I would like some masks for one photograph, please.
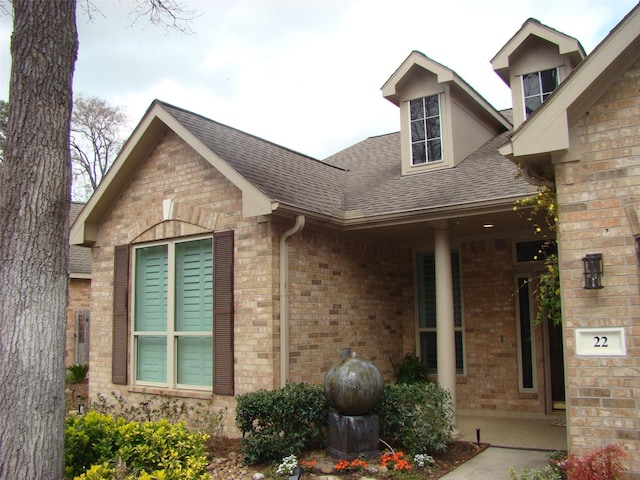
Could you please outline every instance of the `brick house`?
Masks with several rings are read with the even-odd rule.
[[[530,132],[537,148],[564,144],[534,140],[544,135],[558,135],[585,148],[600,149],[595,128],[577,118],[567,135],[540,126],[549,110],[563,118],[553,106],[579,98],[583,116],[600,98],[592,88],[574,84],[593,63],[576,40],[530,18],[491,61],[495,70],[512,88],[514,111],[497,111],[452,70],[414,50],[382,86],[383,96],[399,108],[400,132],[370,138],[320,161],[163,102],[154,100],[109,172],[72,227],[71,242],[93,248],[91,312],[92,316],[90,396],[113,391],[133,399],[158,392],[188,399],[213,398],[216,405],[234,408],[234,395],[293,382],[320,382],[343,348],[349,347],[376,363],[386,380],[393,379],[393,367],[409,352],[416,352],[454,399],[458,413],[539,418],[567,408],[571,449],[619,438],[637,455],[638,420],[616,411],[638,407],[637,352],[638,266],[624,226],[639,211],[628,195],[638,174],[638,155],[626,153],[626,172],[607,173],[573,156],[558,164],[547,161],[547,151],[531,156],[518,143]],[[564,328],[535,324],[534,280],[543,267],[539,252],[544,235],[536,235],[527,219],[513,211],[514,202],[537,193],[535,182],[545,166],[545,181],[556,177],[561,210],[560,225],[560,251],[565,312]],[[616,269],[624,270],[615,300],[607,297],[618,283],[610,283],[594,297],[575,284],[582,279],[582,250],[594,247],[575,237],[587,222],[609,221],[578,202],[598,193],[580,177],[582,167],[620,190],[616,215],[605,250],[606,282],[614,282]],[[606,316],[616,304],[616,325],[626,317],[626,357],[579,359],[573,348],[573,329],[591,306]],[[638,52],[637,7],[617,29],[636,35],[626,46],[625,61]],[[635,91],[636,121],[638,90],[630,63],[620,71],[623,87]],[[601,374],[585,374],[581,361],[620,382],[620,389],[596,383]],[[638,149],[638,127],[620,125],[631,139]],[[608,427],[583,423],[587,417],[612,421]],[[592,77],[592,82],[615,81],[613,74]],[[589,117],[589,122],[612,120],[604,113]],[[230,414],[226,434],[237,433]],[[598,209],[611,208],[606,201],[597,199]],[[606,247],[625,252],[610,256]],[[601,72],[609,72],[604,59]]]

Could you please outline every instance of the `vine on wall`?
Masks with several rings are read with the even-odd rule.
[[[514,207],[515,212],[521,207],[527,207],[527,219],[532,225],[536,234],[543,234],[546,240],[539,254],[545,257],[544,270],[538,277],[538,285],[533,294],[538,306],[535,322],[537,325],[541,324],[547,319],[551,319],[554,325],[558,325],[562,322],[558,256],[555,252],[555,236],[557,219],[557,200],[555,188],[540,186],[537,195],[516,201]],[[547,231],[552,234],[553,238],[548,235]]]

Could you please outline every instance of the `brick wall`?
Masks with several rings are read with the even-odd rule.
[[[569,446],[572,451],[579,454],[590,448],[616,442],[622,444],[628,455],[626,466],[635,476],[629,478],[640,478],[640,316],[639,271],[634,235],[624,208],[640,202],[640,62],[636,62],[608,91],[577,124],[581,148],[581,161],[556,165],[559,217],[559,239],[562,280],[563,317],[565,326],[569,412]],[[576,357],[574,336],[576,327],[610,327],[625,327],[627,355],[623,357]],[[588,253],[602,253],[604,265],[603,290],[583,290],[581,258]]]
[[[76,363],[75,357],[76,312],[79,310],[90,310],[91,306],[91,279],[77,279],[71,278],[69,282],[68,298],[67,317],[66,342],[65,361],[65,367]]]
[[[90,396],[94,399],[98,393],[127,395],[131,403],[141,401],[143,393],[168,393],[182,397],[187,401],[211,398],[208,392],[177,391],[116,385],[111,384],[111,364],[113,265],[114,247],[121,244],[150,241],[150,240],[233,229],[235,233],[235,393],[239,394],[261,388],[271,388],[274,379],[273,308],[274,261],[272,257],[269,224],[259,224],[256,218],[243,219],[241,213],[241,192],[175,135],[171,132],[158,142],[154,150],[133,176],[128,185],[103,221],[100,232],[100,238],[93,250],[93,272]],[[164,199],[174,199],[181,218],[198,218],[207,220],[171,221],[162,222],[162,204]],[[233,397],[214,395],[214,408],[234,407]],[[235,415],[232,409],[225,422],[226,434],[237,433],[234,423]]]
[[[293,226],[293,220],[242,218],[240,191],[174,134],[168,133],[140,166],[103,221],[93,255],[90,395],[94,400],[97,393],[125,394],[132,403],[142,401],[144,394],[169,393],[190,402],[210,398],[210,393],[113,385],[111,379],[113,260],[114,246],[230,229],[235,231],[235,394],[280,387],[279,301],[279,240],[283,232]],[[388,381],[393,377],[392,361],[399,362],[404,354],[416,350],[414,250],[364,234],[323,229],[309,221],[303,230],[289,239],[290,269],[290,381],[320,382],[343,348],[350,347],[360,355],[372,359]],[[459,380],[458,408],[543,413],[543,393],[520,395],[517,382],[514,298],[514,272],[511,240],[492,240],[463,243],[462,253],[467,375]],[[214,408],[229,407],[224,434],[237,435],[233,397],[214,396]],[[162,221],[163,201],[169,198],[175,202],[174,220]],[[542,365],[538,361],[538,384],[542,390]],[[537,340],[540,359],[542,342]]]
[[[415,348],[413,320],[413,278],[410,252],[402,251],[395,245],[351,234],[322,230],[309,226],[290,241],[290,316],[291,320],[290,335],[291,346],[290,361],[291,380],[322,383],[329,368],[339,359],[340,351],[348,347],[358,355],[370,359],[380,370],[387,381],[394,379],[391,358],[397,365],[406,352],[413,352]]]
[[[536,391],[523,393],[519,391],[518,375],[518,349],[515,288],[515,275],[519,267],[523,275],[535,274],[541,266],[533,265],[520,267],[514,266],[513,241],[509,239],[490,239],[463,242],[461,249],[466,360],[466,376],[458,380],[458,404],[461,409],[475,411],[496,411],[498,415],[513,412],[524,415],[528,413],[545,413],[543,347],[541,326],[535,329],[536,365]],[[491,280],[487,281],[489,271]]]

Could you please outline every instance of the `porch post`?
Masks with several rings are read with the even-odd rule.
[[[453,284],[451,262],[451,253],[448,224],[443,222],[435,225],[435,269],[436,291],[436,324],[437,346],[437,380],[442,388],[449,391],[451,395],[453,410],[453,422],[456,426],[456,368],[455,345],[455,330]]]

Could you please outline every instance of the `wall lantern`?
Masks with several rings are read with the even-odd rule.
[[[602,281],[603,266],[602,259],[602,254],[587,254],[582,260],[584,264],[584,289],[599,289],[603,288]]]

